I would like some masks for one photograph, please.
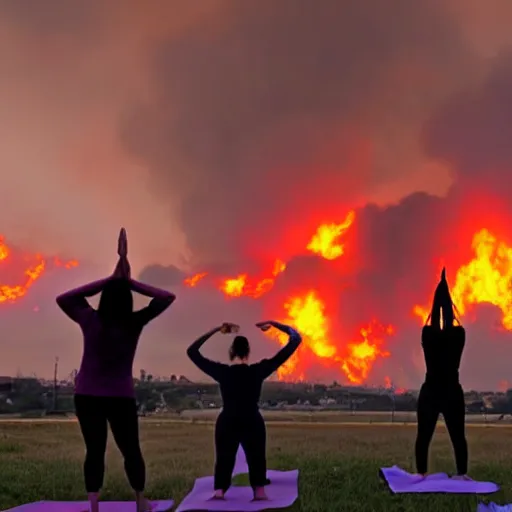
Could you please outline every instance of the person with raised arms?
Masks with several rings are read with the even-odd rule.
[[[265,487],[269,482],[266,475],[266,430],[264,420],[259,410],[259,403],[263,381],[267,378],[289,359],[298,348],[302,340],[298,332],[292,328],[274,321],[265,321],[255,325],[264,332],[273,327],[289,335],[289,342],[271,358],[262,360],[253,364],[248,364],[250,352],[250,345],[247,337],[236,335],[229,350],[230,365],[216,362],[206,358],[200,353],[200,349],[209,338],[217,333],[237,333],[239,328],[234,324],[226,323],[209,331],[194,342],[187,350],[188,356],[197,367],[219,383],[223,406],[222,410],[217,419],[215,429],[215,440],[214,499],[224,499],[225,494],[230,487],[238,448],[241,443],[247,458],[250,484],[253,490],[255,500],[267,500]]]
[[[442,414],[454,449],[457,473],[453,478],[464,480],[470,480],[467,475],[468,465],[468,450],[465,432],[465,406],[464,393],[459,380],[459,368],[465,343],[465,331],[456,316],[446,277],[445,269],[443,269],[440,281],[435,291],[431,313],[422,331],[422,344],[426,367],[426,377],[419,394],[417,408],[417,435],[415,450],[417,471],[422,477],[427,475],[429,446],[440,414]],[[454,326],[455,320],[459,324]]]
[[[64,313],[79,325],[83,334],[83,354],[80,368],[75,380],[75,410],[86,447],[84,467],[85,485],[91,512],[99,512],[99,493],[103,485],[105,466],[105,456],[109,424],[116,443],[123,456],[125,469],[129,482],[135,493],[137,512],[151,511],[151,503],[144,497],[145,479],[145,465],[139,442],[138,415],[133,379],[133,363],[139,339],[144,327],[168,308],[175,300],[175,294],[133,280],[127,256],[127,245],[126,232],[122,228],[118,242],[119,261],[112,277],[90,283],[57,296],[57,303]],[[133,310],[133,292],[152,298],[148,306],[138,311]],[[86,298],[102,293],[97,311],[90,306]]]

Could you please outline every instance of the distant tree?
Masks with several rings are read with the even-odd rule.
[[[175,409],[181,405],[183,399],[179,391],[173,388],[168,388],[162,392],[163,397],[167,406]]]
[[[144,405],[145,407],[145,411],[150,412],[154,412],[156,409],[158,405],[158,401],[156,399],[152,398],[150,398],[150,399],[146,401]]]

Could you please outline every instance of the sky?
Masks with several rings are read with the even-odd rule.
[[[250,326],[263,315],[281,315],[277,304],[286,287],[329,279],[327,267],[300,255],[299,240],[322,222],[341,222],[349,209],[357,209],[352,258],[362,263],[331,278],[342,288],[351,282],[352,301],[342,301],[337,315],[358,321],[362,310],[398,327],[391,355],[369,382],[378,384],[386,373],[405,386],[417,386],[422,376],[418,323],[404,318],[417,300],[427,301],[437,278],[428,272],[455,245],[465,242],[469,222],[480,228],[478,212],[500,211],[493,228],[505,226],[511,212],[506,203],[512,187],[511,167],[512,51],[512,4],[507,0],[397,0],[386,4],[348,0],[244,0],[179,1],[175,0],[45,0],[4,0],[0,5],[0,169],[4,204],[0,233],[18,252],[60,256],[81,262],[77,269],[50,271],[16,304],[0,304],[4,327],[1,342],[0,374],[51,374],[54,357],[59,355],[63,376],[79,366],[81,350],[80,330],[59,312],[52,298],[62,290],[109,274],[115,264],[115,241],[120,226],[127,228],[132,266],[138,276],[175,292],[178,298],[170,311],[147,328],[134,365],[159,375],[184,374],[197,379],[201,376],[186,359],[185,348],[196,336],[225,320],[237,321],[253,341],[254,358],[271,355],[277,346]],[[499,315],[485,307],[470,328],[475,340],[468,345],[461,378],[466,386],[493,388],[510,379],[506,362],[512,355],[512,334],[491,330]],[[186,288],[183,277],[202,270],[225,276],[258,269],[278,254],[290,262],[286,281],[276,286],[274,298],[228,300],[212,287]],[[210,356],[225,359],[229,341],[221,337],[205,349]],[[312,365],[309,376],[322,380],[322,367]],[[404,291],[395,302],[388,299],[396,287]],[[0,274],[6,283],[13,278],[7,269]],[[499,236],[512,236],[504,227]]]

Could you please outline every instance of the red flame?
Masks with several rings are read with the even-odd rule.
[[[464,316],[468,314],[474,305],[485,303],[493,305],[502,312],[502,324],[505,329],[512,330],[512,289],[510,285],[512,281],[512,248],[498,238],[487,229],[482,229],[473,236],[472,247],[474,256],[470,261],[460,266],[456,272],[454,281],[450,282],[452,299],[460,315]],[[413,312],[425,322],[429,313],[429,306],[414,306]]]
[[[302,363],[312,356],[318,363],[337,368],[350,383],[359,384],[367,379],[377,359],[389,357],[390,353],[384,346],[384,340],[394,332],[391,326],[384,326],[375,320],[359,328],[356,337],[343,343],[331,332],[331,322],[326,312],[327,308],[326,300],[318,289],[307,289],[291,296],[282,305],[285,315],[282,321],[296,328],[303,335],[304,342],[298,352],[279,369],[278,378],[282,380],[305,380],[305,370]],[[276,259],[266,275],[255,278],[245,273],[221,280],[218,288],[228,297],[246,297],[259,298],[271,290],[279,276],[286,271],[286,263],[280,259]],[[317,229],[306,246],[305,250],[329,261],[337,260],[346,252],[342,237],[350,229],[355,220],[355,212],[351,210],[342,222],[322,224]],[[286,343],[287,337],[282,333],[271,330],[264,333],[281,344]],[[195,286],[197,276],[204,276],[204,273],[186,279],[184,283],[188,286]]]
[[[78,262],[74,260],[64,262],[57,258],[50,259],[46,258],[39,254],[29,255],[22,255],[13,250],[5,243],[5,239],[0,236],[0,267],[4,270],[9,269],[9,275],[13,274],[11,265],[18,267],[22,265],[20,273],[14,282],[0,284],[0,303],[12,303],[25,296],[30,288],[44,273],[50,267],[62,267],[68,269],[78,266]]]

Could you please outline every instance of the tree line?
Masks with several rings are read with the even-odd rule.
[[[417,393],[413,391],[397,394],[382,388],[357,388],[341,386],[336,383],[329,385],[301,383],[293,384],[278,382],[266,382],[263,387],[261,401],[262,408],[279,408],[288,407],[310,410],[325,409],[359,411],[414,411],[416,407]],[[183,410],[194,409],[217,408],[221,406],[221,399],[217,385],[213,383],[194,383],[183,377],[173,376],[166,380],[156,379],[142,370],[138,378],[134,379],[136,396],[141,414],[149,414],[166,411],[180,414]],[[54,383],[34,378],[24,378],[20,377],[0,384],[0,414],[20,414],[32,412],[46,414],[72,413],[74,409],[73,402],[73,383],[66,381]],[[512,389],[505,392],[482,392],[470,391],[466,392],[466,405],[468,413],[497,414],[512,414]]]

